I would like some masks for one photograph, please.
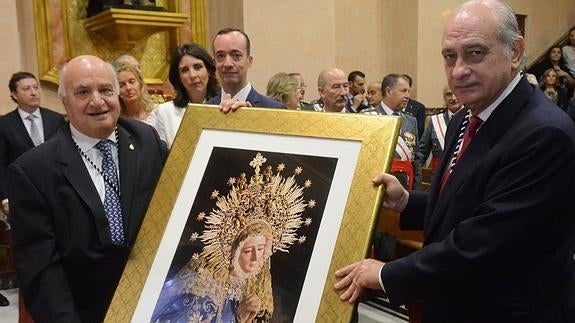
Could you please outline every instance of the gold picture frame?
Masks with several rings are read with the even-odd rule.
[[[181,217],[191,218],[191,203],[195,200],[200,180],[207,176],[209,166],[202,171],[199,160],[211,158],[215,147],[273,152],[286,155],[295,154],[321,158],[337,158],[337,164],[330,187],[328,200],[335,201],[323,211],[323,220],[319,230],[333,237],[333,243],[327,241],[325,245],[319,243],[330,240],[319,234],[314,246],[310,264],[305,275],[304,287],[316,295],[316,304],[310,305],[313,313],[301,316],[300,306],[304,306],[301,298],[295,313],[296,321],[344,322],[351,320],[355,307],[339,300],[339,293],[332,288],[335,282],[334,271],[354,261],[365,258],[371,249],[371,238],[374,231],[384,189],[371,185],[371,179],[377,174],[390,168],[401,123],[400,118],[387,116],[373,116],[338,113],[324,113],[275,109],[244,109],[226,115],[213,106],[189,105],[185,114],[144,220],[136,242],[106,317],[106,322],[128,322],[134,320],[134,314],[141,308],[148,308],[157,303],[148,293],[159,295],[158,284],[165,282],[155,269],[169,266],[164,259],[172,259],[174,252],[167,241],[184,229],[174,219]],[[335,229],[323,228],[324,224],[335,222]],[[328,255],[325,261],[320,257],[316,259],[316,254]],[[149,312],[135,321],[146,321],[141,318],[153,315]],[[339,221],[335,214],[340,214]]]

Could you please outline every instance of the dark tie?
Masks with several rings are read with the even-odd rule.
[[[397,112],[393,112],[392,115],[395,116],[399,116],[401,115]]]
[[[98,142],[96,148],[103,154],[102,167],[102,174],[104,178],[105,189],[104,208],[109,224],[111,236],[113,243],[120,245],[124,242],[123,224],[119,185],[116,166],[113,157],[110,143],[107,140]]]
[[[469,119],[469,123],[464,132],[462,146],[458,150],[459,146],[455,148],[456,154],[451,163],[445,173],[441,184],[440,193],[444,187],[450,176],[453,167],[461,157],[464,153],[474,137],[478,129],[484,121],[476,116],[471,116]]]
[[[40,135],[40,134],[36,121],[37,116],[30,114],[25,118],[30,121],[31,126],[30,127],[30,136],[34,146],[36,146],[40,145],[43,141]]]

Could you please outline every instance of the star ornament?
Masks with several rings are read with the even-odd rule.
[[[283,171],[285,168],[285,164],[283,163],[281,163],[277,166],[276,170],[279,172]]]
[[[309,200],[308,204],[307,204],[309,208],[314,208],[316,204],[316,201],[314,200]]]
[[[199,238],[199,234],[197,232],[193,232],[190,237],[189,240],[191,241],[195,241]]]
[[[206,213],[205,215],[205,212],[200,212],[197,216],[197,220],[199,221],[203,221],[205,217]]]
[[[306,241],[307,237],[306,239],[306,236],[300,236],[298,240],[299,243],[302,244]]]
[[[308,179],[308,181],[307,179],[304,183],[304,187],[308,188],[311,187],[312,183],[312,181]]]
[[[231,186],[235,184],[236,183],[236,179],[234,177],[230,177],[227,182],[228,185]]]
[[[305,226],[307,226],[311,225],[312,221],[312,219],[308,217],[309,218],[306,218],[304,222]]]
[[[303,169],[303,168],[299,166],[298,165],[294,171],[295,176],[296,175],[300,175],[302,173]]]
[[[211,199],[215,199],[219,196],[219,192],[218,190],[214,190],[211,194]]]

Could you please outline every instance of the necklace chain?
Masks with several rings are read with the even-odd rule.
[[[76,147],[81,156],[100,174],[107,185],[112,188],[117,195],[120,196],[120,190],[119,185],[112,183],[112,182],[108,177],[102,170],[102,169],[95,164],[92,160],[79,146],[75,140],[73,140]],[[118,128],[116,127],[115,131],[116,145],[116,149],[118,153],[118,161],[119,159],[119,141]]]

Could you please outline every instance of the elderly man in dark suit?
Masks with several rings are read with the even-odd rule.
[[[252,86],[247,79],[247,73],[253,61],[250,51],[250,41],[248,36],[242,30],[230,28],[226,28],[219,31],[214,38],[212,43],[216,68],[222,87],[221,94],[209,100],[207,104],[219,104],[221,109],[225,112],[236,109],[242,106],[250,106],[280,108],[284,107],[282,104],[267,97],[257,92]]]
[[[575,163],[575,126],[569,118],[521,75],[520,70],[525,44],[519,32],[514,12],[507,4],[494,0],[478,0],[464,3],[454,10],[446,22],[443,33],[442,48],[448,84],[466,108],[455,115],[449,124],[444,155],[429,193],[404,190],[393,176],[382,174],[373,180],[377,184],[384,184],[386,188],[383,206],[401,212],[401,223],[404,228],[424,228],[425,240],[423,248],[403,258],[386,263],[375,260],[363,260],[338,270],[336,288],[342,290],[341,299],[353,303],[365,288],[383,290],[393,305],[419,301],[422,305],[422,322],[574,322],[571,301],[575,292],[573,277],[575,270],[573,255],[575,244]]]
[[[61,71],[59,92],[70,122],[42,145],[18,158],[8,169],[9,196],[12,210],[11,220],[17,272],[26,305],[36,322],[99,322],[103,320],[135,239],[160,174],[167,151],[165,146],[153,128],[141,122],[118,117],[120,112],[118,83],[113,66],[94,56],[80,56],[71,60]]]

